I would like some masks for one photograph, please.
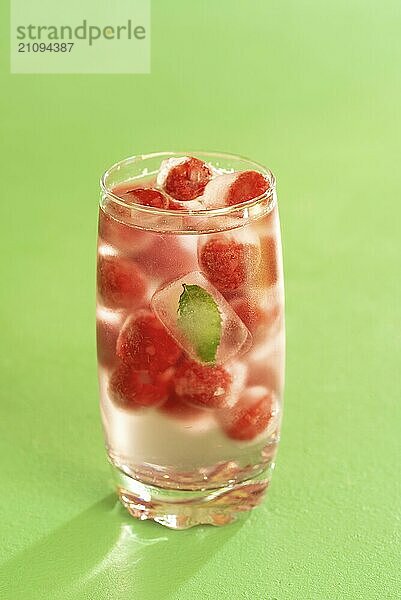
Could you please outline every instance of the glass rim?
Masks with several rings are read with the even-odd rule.
[[[194,217],[217,216],[228,215],[234,212],[250,208],[259,204],[268,199],[270,199],[266,207],[266,213],[269,213],[274,208],[276,201],[276,178],[271,170],[256,162],[246,157],[230,153],[211,151],[210,152],[193,150],[184,152],[172,151],[163,151],[134,155],[118,161],[109,167],[103,174],[100,179],[100,187],[103,195],[107,196],[115,203],[129,210],[137,210],[144,213],[155,215],[169,216],[177,218],[187,215]],[[131,163],[139,163],[145,160],[159,157],[163,159],[177,156],[192,156],[201,157],[205,160],[215,158],[240,161],[246,163],[266,176],[270,183],[269,189],[262,194],[244,202],[228,206],[210,209],[193,210],[183,208],[179,210],[175,210],[159,208],[137,204],[130,204],[124,201],[111,190],[107,183],[107,179],[112,172],[120,170],[124,166]]]

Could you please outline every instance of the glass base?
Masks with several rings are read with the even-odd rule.
[[[112,464],[113,475],[119,497],[122,503],[133,517],[143,520],[149,519],[173,529],[185,529],[202,524],[220,526],[233,522],[242,512],[250,510],[260,504],[270,481],[274,464],[270,464],[268,468],[254,477],[245,481],[213,489],[195,491],[166,489],[144,483],[127,475]]]

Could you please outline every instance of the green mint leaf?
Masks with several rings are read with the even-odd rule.
[[[180,328],[192,345],[199,359],[204,362],[215,362],[217,350],[220,343],[222,326],[221,321],[221,315],[217,304],[212,295],[200,286],[183,284],[184,289],[179,299],[178,316],[177,323]]]

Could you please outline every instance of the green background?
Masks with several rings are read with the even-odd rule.
[[[211,1],[152,1],[152,71],[151,75],[11,76],[8,72],[8,12],[2,2],[1,95],[1,286],[0,545],[2,598],[141,599],[243,598],[279,600],[399,598],[400,582],[400,359],[399,346],[400,288],[399,256],[400,200],[401,10],[399,0],[275,1]],[[94,288],[98,176],[112,162],[134,153],[180,148],[225,150],[245,155],[271,166],[278,179],[285,261],[288,343],[286,405],[282,441],[272,487],[264,505],[236,524],[220,529],[202,527],[180,533],[130,519],[117,504],[110,483],[98,413],[94,328]]]

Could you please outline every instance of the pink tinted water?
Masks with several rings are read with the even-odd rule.
[[[273,461],[279,435],[284,365],[284,307],[279,220],[277,208],[270,213],[229,231],[204,234],[145,231],[121,222],[101,209],[99,216],[97,320],[99,375],[102,417],[108,453],[113,464],[127,474],[145,483],[177,489],[203,489],[245,480],[261,471]],[[223,298],[220,310],[227,304],[247,330],[247,340],[238,346],[228,330],[226,342],[230,352],[220,360],[219,368],[229,375],[230,385],[222,405],[214,406],[191,401],[198,389],[182,394],[182,363],[193,358],[180,346],[176,354],[175,332],[163,329],[174,342],[150,371],[146,360],[140,365],[141,351],[136,363],[125,364],[121,357],[125,331],[138,314],[154,313],[154,299],[177,279],[190,282],[193,273],[206,279],[210,288]],[[119,374],[128,375],[131,387],[135,392],[128,401],[122,402],[116,391],[120,389]],[[162,353],[166,348],[163,336],[161,342],[145,352]],[[237,254],[238,247],[247,249]]]

